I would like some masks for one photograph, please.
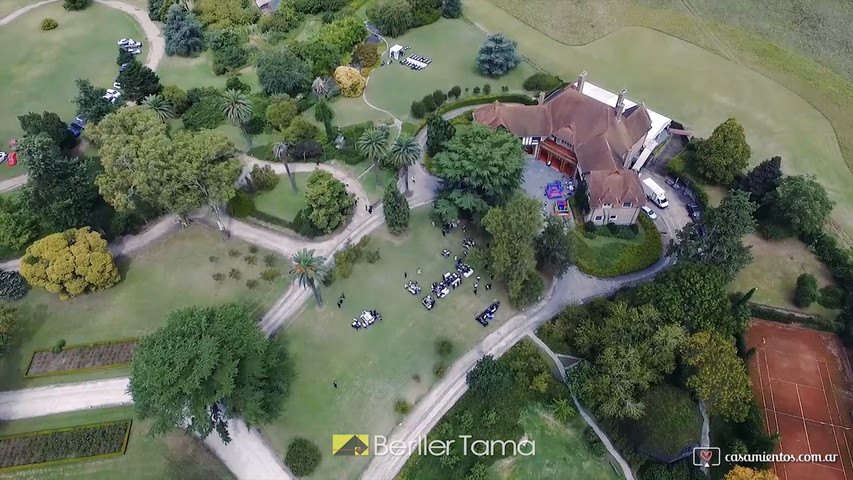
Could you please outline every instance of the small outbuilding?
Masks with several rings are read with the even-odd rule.
[[[390,50],[390,55],[392,59],[400,59],[401,56],[404,50],[404,47],[398,44],[393,45]]]

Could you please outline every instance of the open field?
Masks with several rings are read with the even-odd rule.
[[[123,280],[108,290],[63,301],[56,296],[40,289],[32,289],[23,300],[13,303],[19,309],[23,331],[18,334],[11,350],[0,359],[0,385],[7,389],[36,386],[60,382],[72,382],[127,374],[127,367],[104,371],[28,379],[23,377],[33,351],[51,347],[60,339],[65,339],[68,345],[121,339],[149,334],[163,324],[167,314],[177,308],[198,305],[208,305],[240,300],[247,301],[259,315],[284,291],[288,282],[284,275],[273,283],[263,281],[251,292],[245,285],[247,279],[257,279],[264,267],[263,256],[268,252],[258,251],[256,265],[250,266],[241,258],[249,253],[247,244],[235,239],[223,243],[218,233],[198,227],[191,227],[151,246],[133,257],[132,261],[119,262]],[[238,268],[243,273],[240,281],[228,278],[230,268]],[[215,271],[225,274],[227,278],[218,283],[210,277]],[[242,254],[235,258],[228,255],[228,249],[238,249]],[[210,262],[208,256],[217,256],[217,262]],[[278,268],[283,269],[281,259]]]
[[[41,0],[3,0],[0,4],[0,19],[17,10],[28,5],[36,3]]]
[[[837,205],[832,218],[848,236],[853,234],[853,175],[842,157],[837,131],[849,159],[853,159],[853,85],[814,62],[774,46],[740,30],[726,29],[728,44],[738,46],[737,63],[701,47],[709,44],[705,31],[683,15],[661,11],[648,17],[667,24],[648,25],[676,36],[641,27],[621,28],[600,39],[578,47],[566,45],[529,26],[487,0],[465,0],[465,16],[490,31],[502,31],[518,41],[520,51],[542,67],[571,80],[582,70],[589,71],[589,81],[614,91],[627,87],[631,98],[684,123],[701,136],[708,136],[714,127],[729,117],[735,117],[744,125],[753,153],[752,164],[774,155],[781,155],[786,174],[816,173]],[[568,1],[561,5],[571,14],[576,11]],[[551,3],[542,13],[552,15]],[[529,17],[530,24],[537,25],[537,20]],[[677,36],[697,43],[689,43]]]
[[[495,463],[491,468],[494,478],[505,480],[544,480],[582,478],[588,480],[613,480],[621,478],[605,460],[591,453],[582,436],[583,429],[586,425],[580,417],[575,417],[567,425],[560,422],[542,405],[531,405],[521,415],[519,422],[528,437],[536,442],[536,456],[514,456]]]
[[[345,126],[362,123],[366,121],[383,122],[390,119],[392,117],[385,113],[374,109],[367,105],[361,97],[354,98],[338,97],[333,98],[328,104],[333,110],[335,115],[332,121],[332,125],[337,126]],[[314,106],[301,114],[308,120],[322,129],[323,124],[315,120],[314,113]]]
[[[400,397],[414,403],[436,382],[432,367],[441,360],[436,351],[436,339],[449,337],[456,347],[444,363],[449,365],[470,347],[509,318],[513,313],[506,300],[504,289],[496,284],[492,291],[484,291],[487,276],[482,279],[478,297],[472,293],[473,276],[428,311],[419,302],[427,294],[431,283],[441,278],[442,273],[453,269],[453,258],[442,258],[440,252],[444,247],[456,254],[462,253],[462,231],[456,230],[443,238],[440,229],[431,227],[428,209],[413,210],[409,234],[401,238],[391,237],[379,230],[369,249],[379,249],[382,258],[375,264],[357,263],[350,279],[338,279],[333,286],[322,290],[326,306],[319,311],[312,300],[283,332],[298,373],[280,419],[261,429],[277,453],[283,455],[289,442],[298,435],[316,442],[323,452],[323,462],[311,478],[344,480],[358,477],[370,458],[331,459],[331,435],[335,433],[387,434],[401,418],[394,411],[394,402]],[[376,309],[384,319],[365,330],[355,331],[349,324],[364,309]],[[502,302],[494,323],[485,328],[473,319],[496,297]],[[404,289],[404,272],[423,287],[422,295],[415,297]],[[335,303],[341,292],[347,297],[339,310]]]
[[[134,421],[125,455],[116,458],[4,473],[2,478],[17,479],[50,479],[55,478],[89,480],[113,480],[119,478],[128,480],[155,479],[180,479],[184,480],[233,479],[232,475],[222,463],[197,440],[178,431],[162,437],[149,437],[147,422]],[[120,420],[134,417],[132,406],[92,410],[0,423],[0,435],[10,435],[40,430]]]
[[[4,106],[0,122],[0,149],[5,151],[9,140],[20,136],[21,132],[17,116],[30,112],[53,111],[68,123],[75,117],[75,106],[70,102],[76,95],[75,78],[87,78],[97,85],[111,85],[119,70],[115,61],[118,54],[116,40],[124,37],[145,38],[141,28],[129,15],[105,6],[94,5],[81,12],[66,12],[60,2],[35,9],[0,28],[0,63],[3,67],[3,73],[0,77],[0,105]],[[20,163],[15,168],[0,167],[0,178],[9,178],[26,173]],[[46,17],[55,18],[60,25],[57,29],[45,32],[40,29],[40,21]],[[144,61],[148,46],[143,44],[143,54],[139,58]]]
[[[501,93],[501,86],[508,86],[511,91],[520,91],[523,80],[536,71],[528,64],[523,62],[508,74],[499,78],[491,78],[478,74],[475,60],[479,49],[485,39],[485,35],[474,27],[458,20],[441,19],[436,23],[411,30],[400,37],[388,40],[390,44],[412,45],[412,49],[406,53],[424,56],[433,60],[425,70],[415,71],[395,62],[372,71],[367,90],[367,99],[378,107],[389,111],[402,120],[410,119],[410,104],[437,89],[446,92],[455,85],[465,88],[481,87],[488,82],[493,92]],[[383,59],[389,58],[384,54]]]
[[[298,192],[293,192],[290,181],[286,175],[280,175],[280,180],[277,186],[271,191],[260,193],[254,196],[255,205],[255,209],[263,213],[277,217],[283,220],[292,221],[300,210],[306,206],[305,193],[307,189],[307,183],[310,173],[294,173],[295,180],[298,188]]]
[[[158,67],[157,72],[164,86],[175,85],[185,90],[192,88],[211,87],[224,88],[229,75],[215,76],[211,68],[210,51],[206,50],[197,57],[193,58],[174,56],[165,56]],[[251,87],[254,92],[259,91],[258,80],[253,67],[245,67],[239,73],[240,80]]]

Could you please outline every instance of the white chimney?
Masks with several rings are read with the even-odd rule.
[[[583,88],[585,84],[587,73],[586,71],[582,71],[579,75],[576,85],[577,92],[578,91],[582,93],[583,92]]]
[[[615,108],[616,112],[617,122],[621,121],[624,110],[624,102],[627,91],[626,89],[623,89],[619,92]]]

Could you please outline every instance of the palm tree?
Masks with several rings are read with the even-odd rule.
[[[326,82],[323,78],[318,76],[313,80],[311,88],[314,93],[321,97],[325,97],[328,96],[329,92],[328,84]]]
[[[322,280],[325,275],[326,269],[325,265],[326,259],[321,256],[314,256],[315,250],[303,249],[292,255],[293,266],[290,272],[291,279],[297,281],[301,288],[311,288],[319,307],[323,306],[322,300],[317,282]]]
[[[245,128],[245,124],[252,118],[252,103],[244,93],[238,90],[229,89],[223,93],[221,106],[224,117],[230,122],[239,126],[245,135],[249,150],[252,148],[251,138]]]
[[[568,423],[573,418],[577,416],[577,411],[574,405],[564,398],[561,398],[556,400],[552,406],[554,417],[558,420],[564,423]]]
[[[405,188],[405,193],[409,194],[409,176],[408,178],[409,167],[415,164],[421,158],[421,147],[415,138],[409,134],[401,133],[395,140],[390,148],[389,157],[389,162],[392,167],[402,172]]]
[[[289,164],[287,160],[288,156],[289,146],[286,142],[278,142],[273,145],[273,152],[275,157],[284,164],[288,177],[291,183],[292,188],[294,192],[297,192],[298,190],[294,177],[289,168]]]
[[[163,123],[168,119],[175,117],[174,109],[172,103],[166,100],[163,96],[151,94],[153,95],[148,95],[142,100],[141,105],[146,108],[153,110],[158,116]]]
[[[388,132],[375,128],[370,128],[364,132],[357,141],[357,147],[359,151],[370,159],[373,164],[373,168],[376,179],[377,186],[381,186],[378,161],[386,156],[387,150],[387,146]]]

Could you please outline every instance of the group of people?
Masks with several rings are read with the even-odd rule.
[[[375,310],[364,310],[358,318],[353,319],[351,326],[357,331],[362,328],[366,328],[374,324],[377,320],[381,321],[382,319],[381,315]]]

